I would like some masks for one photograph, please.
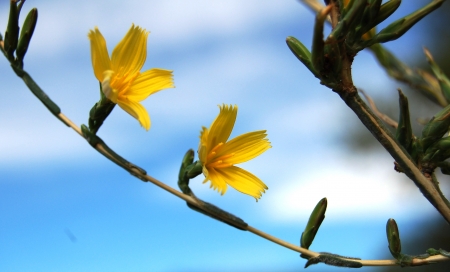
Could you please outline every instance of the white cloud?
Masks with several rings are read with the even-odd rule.
[[[305,14],[303,21],[313,18],[309,11],[294,1],[80,1],[35,1],[25,3],[25,11],[33,4],[39,8],[39,20],[28,58],[60,59],[59,67],[38,82],[76,123],[86,123],[87,113],[93,102],[85,97],[94,89],[87,83],[95,83],[87,56],[86,67],[68,65],[71,49],[76,56],[82,50],[88,52],[87,30],[99,26],[111,46],[120,40],[133,22],[153,31],[149,41],[149,48],[175,48],[180,57],[175,67],[163,67],[175,70],[176,89],[159,93],[144,102],[157,129],[146,135],[132,118],[118,109],[114,112],[101,132],[107,143],[116,149],[126,150],[126,146],[144,152],[140,145],[151,139],[150,148],[159,151],[173,144],[173,140],[182,135],[191,143],[191,134],[196,138],[201,125],[209,125],[219,110],[214,106],[221,103],[245,103],[237,120],[236,135],[245,132],[244,128],[267,129],[274,148],[256,160],[243,166],[262,178],[271,187],[258,205],[271,219],[289,222],[299,217],[307,217],[319,199],[326,196],[329,201],[329,216],[387,216],[383,210],[398,212],[417,207],[408,196],[420,194],[415,187],[400,188],[391,184],[398,182],[399,175],[393,172],[391,159],[387,165],[378,163],[379,157],[357,157],[341,159],[335,152],[340,146],[330,146],[327,138],[332,137],[340,128],[338,123],[329,120],[341,120],[345,105],[336,97],[321,90],[317,80],[308,74],[310,80],[298,83],[299,79],[291,76],[289,67],[283,60],[285,52],[266,44],[252,44],[247,40],[236,41],[247,35],[264,32],[265,28]],[[53,118],[24,88],[18,80],[4,82],[5,89],[20,89],[20,92],[6,94],[8,104],[21,106],[0,108],[0,116],[12,116],[1,120],[0,162],[14,165],[36,161],[42,162],[65,158],[74,160],[92,155],[87,144],[74,133]],[[301,100],[290,91],[283,94],[295,96],[292,100],[280,100],[283,84],[304,93],[308,100]],[[206,50],[190,49],[188,53],[181,49],[207,44],[208,39],[216,39],[222,43]],[[218,193],[210,192],[207,185],[198,185],[199,193],[216,198]],[[221,200],[225,202],[238,196],[230,192]],[[6,18],[6,9],[1,9],[0,18]],[[323,164],[321,154],[326,154],[327,162]],[[4,62],[0,69],[10,69]],[[267,77],[275,82],[269,87]],[[177,169],[176,162],[167,169]],[[188,126],[192,132],[180,131]],[[295,68],[300,71],[301,67],[297,62]],[[121,133],[116,134],[118,126]],[[69,77],[73,82],[67,83]]]
[[[277,186],[266,195],[268,205],[263,208],[273,221],[294,222],[302,218],[308,218],[317,202],[324,197],[328,198],[327,220],[360,219],[368,219],[397,217],[406,214],[412,214],[436,212],[433,207],[422,195],[415,185],[405,176],[394,171],[393,166],[393,160],[385,153],[370,153],[370,156],[366,156],[328,152],[325,161],[314,158],[316,167],[310,168],[306,165],[302,165],[295,169],[290,169],[290,173],[282,175],[280,179],[285,181],[281,186]]]
[[[200,1],[169,0],[168,1],[35,1],[26,3],[23,10],[27,12],[32,6],[37,6],[39,13],[39,18],[33,41],[33,50],[39,54],[52,55],[65,53],[66,48],[73,48],[87,44],[87,36],[88,30],[98,26],[104,35],[108,37],[108,41],[118,42],[133,23],[141,26],[151,31],[155,36],[151,35],[151,43],[155,43],[159,46],[189,45],[201,43],[206,39],[225,36],[232,37],[240,36],[251,31],[285,21],[294,17],[301,18],[301,13],[310,13],[296,1]],[[0,10],[0,18],[7,18],[8,8]],[[0,27],[4,28],[5,24],[2,20]]]

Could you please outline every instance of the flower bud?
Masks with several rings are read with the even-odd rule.
[[[25,20],[21,30],[20,37],[18,42],[18,46],[16,51],[16,55],[19,60],[22,61],[27,51],[30,42],[37,22],[38,14],[37,9],[33,8],[28,14]]]
[[[289,48],[296,57],[317,77],[318,77],[317,71],[314,68],[311,61],[311,54],[309,50],[297,39],[294,37],[289,36],[288,38],[287,36],[286,42]]]
[[[444,138],[439,140],[433,144],[427,149],[423,158],[422,157],[422,162],[425,163],[432,162],[436,163],[444,161],[450,157],[450,137],[446,137]]]
[[[188,150],[183,158],[179,173],[178,181],[178,185],[181,191],[185,194],[191,195],[192,191],[189,187],[189,179],[187,176],[187,172],[186,168],[192,164],[194,159],[194,152],[192,149]]]
[[[436,9],[441,5],[442,5],[443,1],[433,1],[424,7],[402,18],[397,20],[389,25],[385,28],[380,31],[374,38],[376,43],[382,43],[394,40],[399,38],[405,33],[414,25],[424,17]]]
[[[398,89],[399,94],[400,114],[398,126],[395,135],[396,138],[403,147],[410,153],[411,147],[414,137],[412,131],[409,110],[409,106],[407,97],[402,93],[400,89]]]
[[[309,247],[312,243],[319,228],[325,217],[325,214],[327,206],[327,199],[323,197],[318,203],[311,214],[307,224],[304,231],[301,236],[300,243],[301,247],[308,249]]]
[[[450,102],[450,81],[443,71],[442,70],[437,64],[434,60],[430,52],[425,48],[424,47],[424,52],[431,68],[435,76],[439,83],[442,93],[448,102]]]
[[[401,0],[391,0],[381,5],[376,17],[374,19],[373,26],[375,26],[379,24],[395,12],[400,5],[401,4]]]
[[[449,105],[443,109],[432,118],[425,126],[422,132],[422,136],[421,140],[423,148],[423,151],[427,151],[428,147],[429,147],[438,140],[443,137],[446,132],[448,132],[450,124],[450,105]]]
[[[398,228],[396,223],[394,219],[392,219],[392,218],[388,220],[386,227],[386,233],[389,245],[389,249],[394,258],[398,258],[400,256],[401,252],[401,243]]]
[[[19,32],[18,20],[19,12],[16,1],[14,0],[10,0],[10,10],[8,22],[7,29],[5,33],[4,49],[6,52],[10,60],[13,59],[13,54],[17,47],[18,38]]]

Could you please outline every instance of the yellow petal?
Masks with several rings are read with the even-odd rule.
[[[217,144],[226,142],[230,135],[234,126],[237,114],[237,106],[227,105],[223,104],[222,106],[219,106],[220,112],[210,127],[209,132],[207,145],[207,152],[214,148]]]
[[[133,24],[130,29],[125,36],[115,48],[112,53],[111,62],[112,70],[119,72],[123,75],[128,74],[134,74],[140,71],[145,62],[146,58],[147,38],[149,33],[143,29]]]
[[[220,157],[224,156],[228,154],[233,154],[233,156],[228,157],[222,161],[225,163],[238,164],[250,160],[260,155],[271,147],[269,141],[265,138],[267,135],[265,130],[261,130],[244,134],[237,137],[224,144],[222,148],[217,151],[216,157]]]
[[[95,30],[91,30],[88,34],[88,38],[90,39],[91,51],[91,59],[95,75],[97,79],[101,82],[103,82],[104,76],[104,71],[111,69],[111,63],[107,51],[106,42],[104,38],[98,29],[99,28],[95,28]]]
[[[139,121],[142,127],[143,127],[148,131],[150,127],[150,120],[148,112],[146,110],[140,103],[128,100],[120,100],[119,99],[118,104],[120,107]]]
[[[217,175],[224,179],[228,185],[241,192],[242,193],[255,197],[255,199],[259,199],[268,187],[257,177],[251,173],[236,166],[232,166],[227,168],[216,169]]]
[[[136,101],[142,101],[150,95],[159,91],[163,89],[170,88],[174,87],[172,75],[172,71],[168,70],[158,69],[152,69],[146,71],[138,76],[134,81],[130,87],[124,94],[130,99]]]
[[[208,175],[207,180],[206,178],[204,182],[205,182],[209,179],[211,182],[211,186],[214,190],[218,189],[216,190],[223,195],[227,190],[227,183],[224,177],[220,172],[213,168],[208,168]]]

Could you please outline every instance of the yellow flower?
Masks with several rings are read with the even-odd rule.
[[[146,59],[146,55],[147,39],[149,32],[133,24],[126,35],[114,49],[110,59],[106,46],[106,41],[98,29],[91,30],[88,35],[91,46],[91,58],[95,76],[101,83],[103,92],[107,98],[138,120],[143,127],[148,131],[150,127],[150,119],[146,110],[139,102],[145,99],[150,95],[164,89],[174,87],[172,77],[172,71],[160,69],[151,69],[141,73],[140,71],[144,64]]]
[[[254,197],[257,201],[268,187],[257,177],[251,173],[233,165],[250,160],[258,156],[271,147],[269,141],[265,138],[267,135],[265,130],[252,132],[241,135],[227,142],[235,123],[237,112],[237,106],[233,106],[221,105],[219,114],[209,128],[203,127],[200,136],[200,142],[198,151],[199,159],[203,167],[202,171],[205,176],[204,183],[210,180],[212,189],[216,189],[223,195],[227,189],[227,184],[239,191]]]

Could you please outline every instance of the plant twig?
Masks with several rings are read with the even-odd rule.
[[[186,195],[153,177],[143,173],[143,172],[136,168],[130,167],[128,171],[138,178],[144,181],[148,181],[177,197],[202,210],[202,206],[198,202],[196,198]],[[249,225],[244,229],[265,239],[284,247],[300,253],[309,257],[316,257],[320,255],[320,253],[312,251],[290,243],[271,235]],[[398,265],[398,260],[357,260],[364,266],[394,266]],[[447,261],[450,259],[441,255],[436,255],[423,259],[413,259],[411,265],[413,266],[427,264],[435,262]],[[86,139],[79,127],[66,116],[62,113],[59,113],[57,117],[81,136]],[[111,154],[99,144],[93,147],[111,161],[115,162],[115,157]],[[350,262],[354,259],[346,259]]]
[[[450,206],[448,201],[430,179],[426,178],[417,167],[410,156],[395,139],[388,129],[384,127],[381,121],[370,109],[359,96],[355,91],[354,95],[341,95],[341,97],[345,102],[354,112],[366,127],[391,155],[400,166],[403,171],[416,185],[422,193],[441,214],[445,219],[446,221],[450,223]]]
[[[377,109],[376,105],[373,100],[366,92],[359,88],[358,87],[358,92],[362,93],[363,95],[369,103],[370,107],[376,116],[377,116],[387,124],[395,129],[398,127],[398,123],[392,119],[388,116],[381,112]]]
[[[340,53],[342,57],[342,68],[340,74],[339,84],[332,90],[339,94],[341,98],[354,112],[365,126],[390,154],[395,160],[403,171],[416,185],[431,204],[438,210],[448,223],[450,223],[450,204],[440,190],[438,185],[432,181],[431,177],[425,177],[415,164],[411,157],[397,141],[390,131],[384,126],[382,122],[364,102],[357,93],[357,90],[353,83],[351,70],[353,57],[346,54],[346,47],[344,42],[340,46]],[[332,25],[336,25],[340,16],[332,16]],[[336,0],[330,2],[334,10],[338,10],[336,4]]]
[[[323,9],[325,6],[318,1],[316,0],[298,0],[301,2],[306,6],[310,8],[310,9],[316,13]],[[331,23],[331,19],[328,15],[327,20],[330,24]]]

